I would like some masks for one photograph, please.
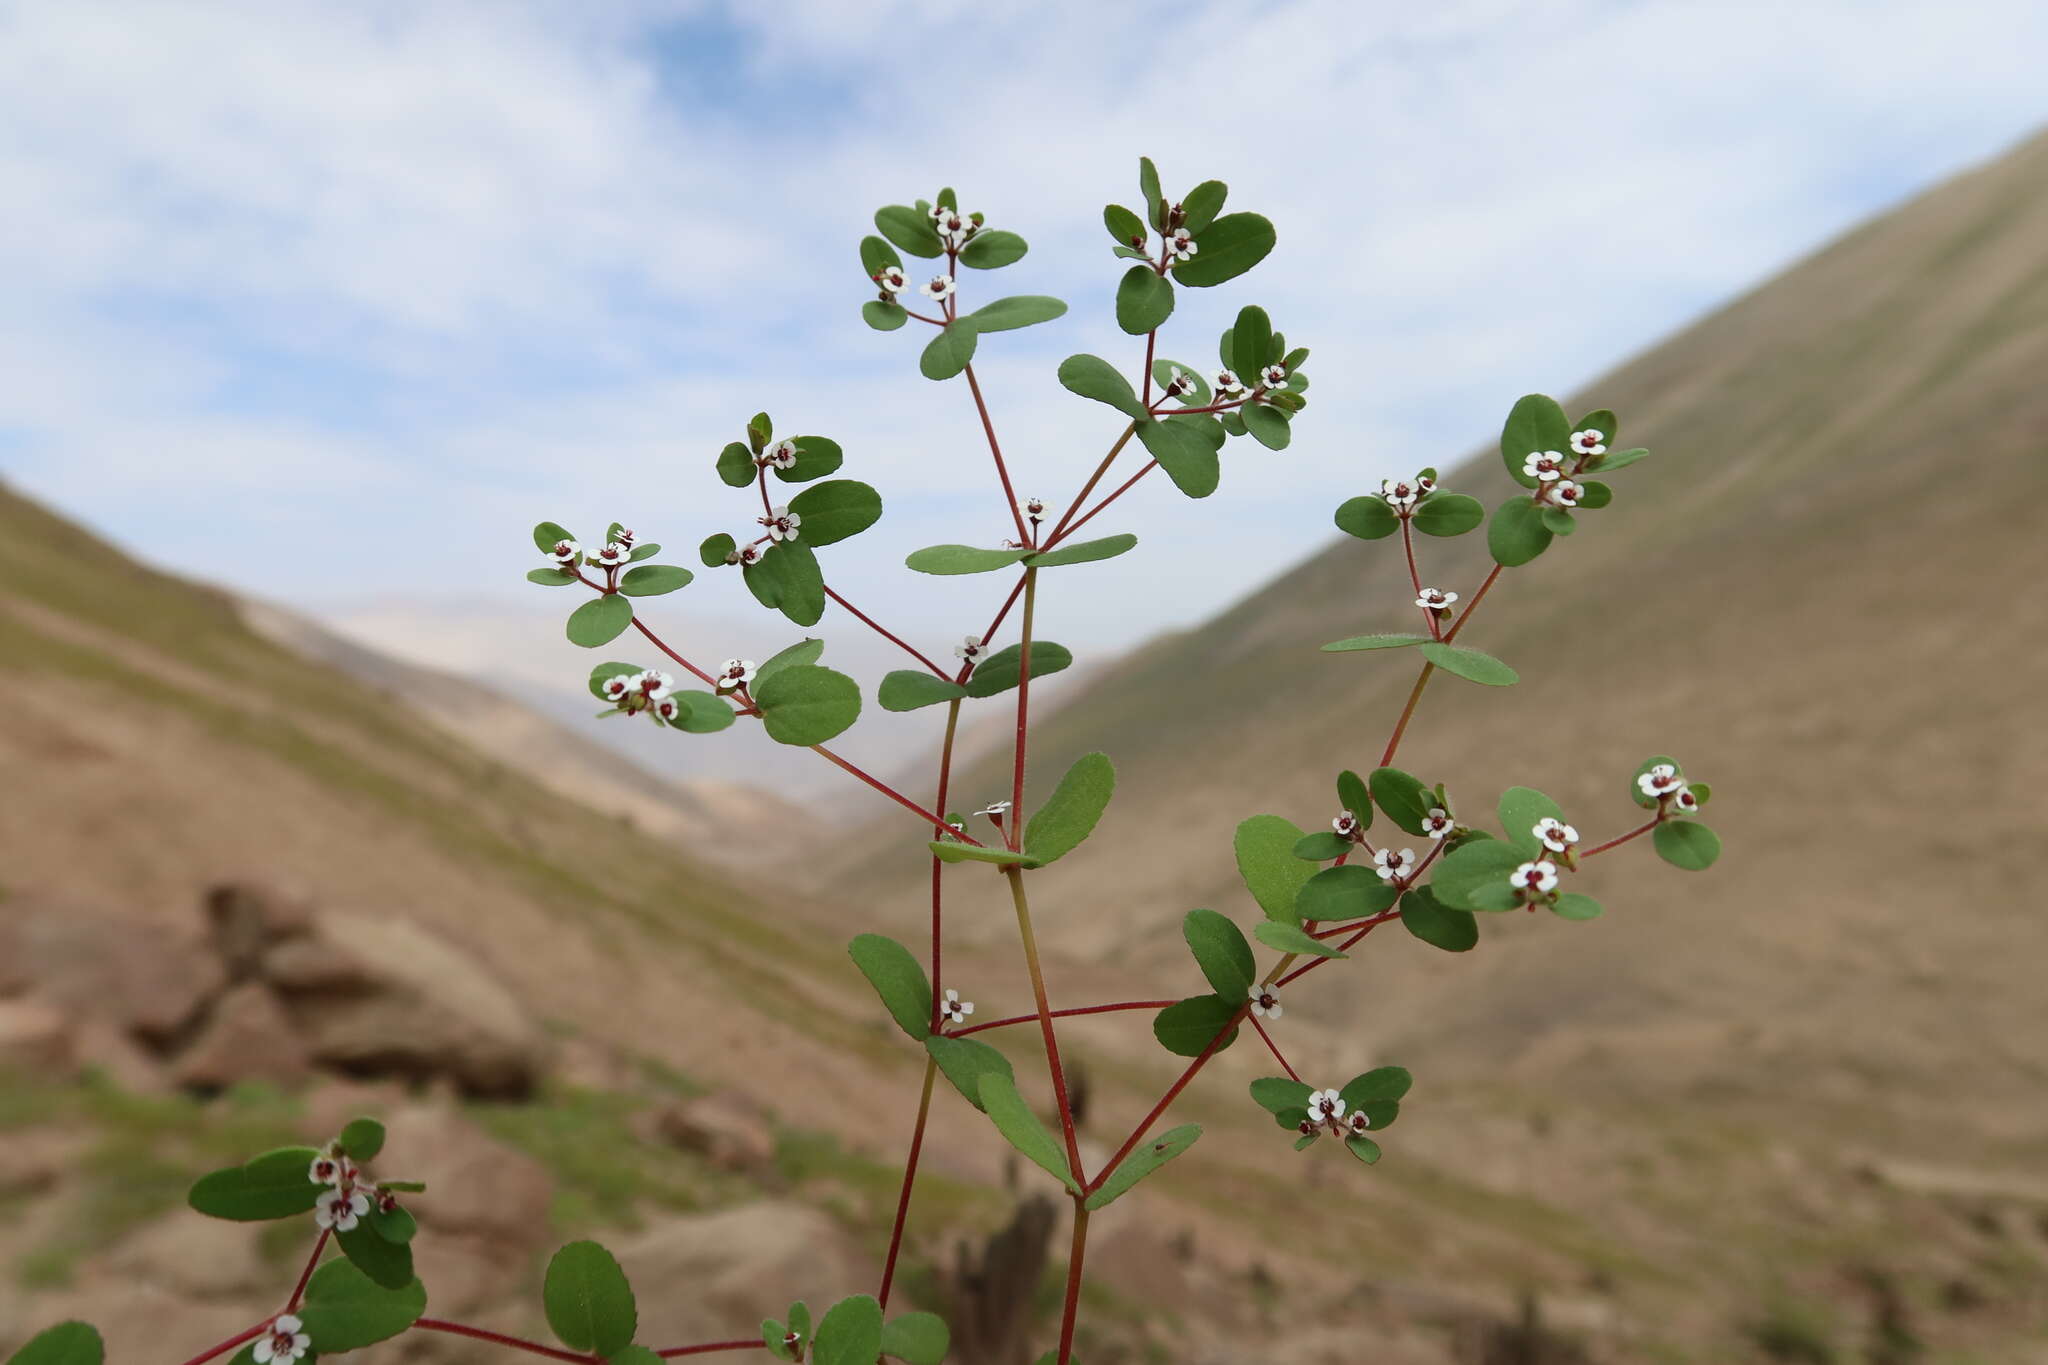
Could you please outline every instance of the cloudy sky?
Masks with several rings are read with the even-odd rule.
[[[988,617],[995,579],[931,580],[901,568],[906,551],[935,541],[997,542],[1008,524],[964,385],[920,378],[913,335],[869,332],[855,248],[875,207],[958,185],[963,203],[1032,242],[1022,263],[967,280],[967,307],[1000,293],[1056,293],[1074,305],[1066,320],[986,341],[977,368],[1025,492],[1068,496],[1121,421],[1056,386],[1057,360],[1085,349],[1134,367],[1139,347],[1108,316],[1116,277],[1100,206],[1135,199],[1135,158],[1152,154],[1172,191],[1215,176],[1281,232],[1268,263],[1223,289],[1184,292],[1161,352],[1208,366],[1226,318],[1251,301],[1313,351],[1314,402],[1284,456],[1233,443],[1220,492],[1197,503],[1152,480],[1096,526],[1141,533],[1140,552],[1047,585],[1044,630],[1093,658],[1209,613],[1322,542],[1334,500],[1474,446],[1520,392],[1568,389],[1868,215],[2006,146],[2042,121],[2048,9],[2034,0],[1631,3],[1603,0],[1220,4],[670,3],[0,3],[0,474],[159,564],[243,586],[414,657],[577,695],[582,671],[556,624],[567,602],[526,583],[532,522],[555,518],[591,537],[614,517],[680,549],[747,522],[746,496],[716,482],[711,462],[755,409],[845,445],[848,474],[878,485],[889,511],[875,531],[824,554],[832,585],[934,653]],[[721,574],[656,607],[688,651],[711,658],[795,639]],[[891,661],[830,615],[820,628],[871,679]]]

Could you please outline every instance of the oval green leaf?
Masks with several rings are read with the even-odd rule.
[[[870,983],[899,1026],[913,1039],[922,1041],[931,1035],[932,990],[923,967],[904,945],[882,935],[867,933],[855,937],[849,945],[848,954]]]
[[[1491,686],[1506,686],[1517,683],[1519,676],[1513,669],[1492,656],[1481,651],[1437,642],[1427,642],[1418,647],[1423,656],[1442,670],[1478,683]]]
[[[570,1349],[609,1356],[630,1345],[638,1326],[636,1301],[626,1278],[613,1255],[597,1243],[585,1240],[568,1243],[555,1254],[547,1267],[543,1289],[543,1304],[548,1323],[559,1340]]]
[[[858,684],[848,676],[816,665],[798,665],[781,670],[751,692],[761,712],[766,733],[779,743],[806,747],[822,743],[842,733],[856,721],[862,705]]]

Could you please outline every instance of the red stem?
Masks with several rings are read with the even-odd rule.
[[[1016,528],[1018,541],[1028,543],[1031,538],[1007,470],[992,422],[971,363],[963,369],[970,388]]]
[[[1070,1365],[1074,1335],[1076,1328],[1089,1214],[1084,1201],[1077,1198],[1075,1202],[1073,1230],[1062,1319],[1061,1335],[1056,1365]]]
[[[1109,494],[1092,509],[1046,543],[1048,549],[1072,534],[1121,496],[1153,469],[1158,467],[1157,460],[1149,462],[1121,486]]]
[[[537,1342],[465,1324],[445,1320],[421,1317],[415,1321],[414,1326],[421,1329],[466,1337],[522,1350],[558,1360],[596,1365],[599,1357],[559,1349]],[[761,1343],[757,1340],[748,1344],[758,1347]]]
[[[1453,641],[1486,594],[1501,574],[1503,566],[1496,564],[1474,596],[1443,638],[1446,643]]]
[[[1273,1041],[1262,1024],[1256,1016],[1247,1017],[1274,1057],[1293,1080],[1299,1082],[1300,1078]]]
[[[760,1338],[751,1338],[707,1343],[662,1349],[654,1353],[658,1356],[665,1359],[727,1351],[752,1349],[761,1350],[764,1344]]]
[[[880,1304],[885,1310],[888,1304],[899,1255],[907,1224],[907,1216],[913,1191],[920,1154],[928,1120],[936,1070],[936,1061],[928,1055],[920,1105],[912,1137],[878,1298]]]
[[[1112,1003],[1050,1011],[1051,1018],[1068,1017],[1144,1009],[1162,1009],[1178,1002],[1174,1000],[1150,1000]],[[945,1036],[956,1038],[964,1037],[981,1031],[1038,1021],[1039,1017],[1036,1013],[993,1020],[949,1032]]]
[[[936,828],[946,828],[944,820],[873,776],[821,745],[811,745],[810,748],[903,807],[911,811]],[[965,842],[979,846],[979,841],[962,831],[952,831],[953,836]]]
[[[1662,817],[1661,813],[1644,824],[1616,837],[1582,852],[1577,856],[1581,859],[1591,857],[1617,847],[1654,829],[1662,821]]]
[[[287,1313],[293,1312],[300,1302],[312,1274],[318,1263],[332,1232],[331,1228],[322,1228],[313,1249],[283,1311]]]
[[[717,679],[683,658],[652,632],[636,615],[632,623],[654,646],[669,658],[702,681],[716,687]]]
[[[208,1349],[186,1361],[182,1365],[202,1365],[223,1353],[241,1345],[264,1333],[268,1328],[272,1320],[267,1320],[249,1328],[241,1333]]]
[[[1404,550],[1411,579],[1411,584],[1418,600],[1418,608],[1425,616],[1428,630],[1433,639],[1441,639],[1441,631],[1436,611],[1419,605],[1422,589],[1413,544],[1410,518],[1403,516],[1400,523]]]
[[[1091,1193],[1098,1189],[1107,1178],[1138,1144],[1150,1128],[1220,1048],[1222,1043],[1248,1014],[1248,1004],[1239,1008],[1168,1090],[1086,1188]]]
[[[949,675],[925,655],[862,612],[830,587],[826,586],[824,590],[827,597],[888,640],[902,648],[937,677],[947,679]]]
[[[1383,767],[1389,766],[1415,710],[1427,682],[1435,670],[1434,663],[1425,663],[1417,679],[1384,750],[1378,766]]]

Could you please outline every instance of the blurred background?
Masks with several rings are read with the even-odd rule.
[[[1494,922],[1464,956],[1381,935],[1288,998],[1288,1055],[1332,1079],[1399,1062],[1419,1081],[1379,1168],[1290,1149],[1242,1088],[1271,1065],[1237,1047],[1187,1099],[1209,1138],[1099,1225],[1084,1344],[1093,1362],[2048,1361],[2048,1147],[2042,928],[2027,890],[2047,850],[2041,518],[2048,423],[2048,9],[2025,3],[1474,4],[1108,5],[0,4],[0,766],[14,799],[0,804],[0,1350],[69,1313],[100,1320],[119,1359],[200,1349],[264,1311],[304,1244],[180,1211],[194,1173],[370,1109],[394,1120],[386,1174],[426,1174],[420,1266],[438,1313],[535,1327],[535,1258],[568,1234],[602,1235],[646,1284],[690,1284],[650,1313],[659,1336],[729,1336],[791,1299],[872,1289],[920,1074],[840,951],[859,929],[919,940],[926,865],[917,828],[834,769],[741,727],[710,737],[595,721],[562,598],[527,584],[533,523],[624,524],[680,553],[750,517],[711,466],[753,412],[836,440],[888,507],[876,529],[827,553],[830,584],[932,655],[986,623],[1008,582],[911,574],[902,556],[930,542],[998,543],[1010,525],[965,388],[919,377],[913,336],[868,331],[857,245],[876,209],[949,186],[1032,252],[962,295],[1057,294],[1067,318],[987,340],[975,365],[1023,493],[1068,499],[1117,430],[1052,376],[1078,350],[1136,369],[1140,347],[1116,329],[1102,204],[1134,202],[1140,153],[1175,194],[1213,176],[1280,230],[1266,263],[1218,290],[1182,290],[1160,354],[1211,370],[1217,333],[1249,302],[1312,352],[1310,402],[1285,453],[1234,441],[1211,499],[1148,479],[1095,524],[1140,534],[1137,553],[1046,579],[1039,620],[1077,662],[1047,686],[1035,774],[1099,748],[1119,763],[1119,796],[1085,855],[1038,875],[1056,1004],[1196,992],[1176,924],[1196,904],[1255,919],[1230,861],[1236,821],[1269,810],[1316,829],[1334,813],[1334,771],[1372,766],[1413,675],[1382,655],[1321,656],[1321,641],[1413,624],[1398,550],[1334,539],[1334,504],[1427,464],[1491,505],[1512,489],[1490,446],[1518,394],[1612,409],[1653,458],[1615,477],[1616,503],[1494,592],[1470,639],[1522,671],[1506,693],[1435,683],[1401,752],[1476,820],[1509,784],[1550,791],[1593,841],[1633,824],[1629,775],[1660,751],[1712,785],[1726,857],[1703,875],[1624,855],[1595,865],[1603,922]],[[905,1296],[969,1324],[958,1360],[1004,1365],[1043,1343],[1042,1243],[1062,1240],[979,1116],[946,1096],[911,1221]],[[1178,1070],[1132,1013],[1063,1032],[1089,1081],[1088,1139],[1106,1152]],[[970,868],[950,873],[948,978],[993,1018],[1030,1006],[997,889]],[[648,612],[691,658],[766,657],[803,634],[712,572]],[[870,709],[837,749],[926,793],[937,713]],[[957,805],[1002,796],[1000,702],[968,713]],[[871,694],[895,649],[834,608],[813,632]],[[1479,538],[1424,544],[1424,581],[1470,594],[1487,569]]]

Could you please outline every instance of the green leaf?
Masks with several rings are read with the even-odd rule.
[[[863,237],[858,247],[863,272],[871,279],[891,267],[901,268],[902,261],[895,249],[881,237],[870,235]]]
[[[1315,867],[1294,857],[1293,850],[1305,833],[1291,822],[1272,814],[1250,817],[1238,825],[1234,837],[1234,850],[1241,879],[1269,919],[1290,924],[1298,923],[1295,905],[1300,890],[1315,873]]]
[[[1185,405],[1207,405],[1213,396],[1208,382],[1196,368],[1168,359],[1156,359],[1153,366],[1153,380],[1163,389],[1172,382],[1173,371],[1178,370],[1186,381],[1190,381],[1194,387],[1179,394],[1179,401]]]
[[[1546,506],[1539,509],[1543,525],[1556,536],[1569,536],[1576,528],[1576,522],[1570,512],[1558,507]]]
[[[1080,1191],[1059,1144],[1020,1095],[1011,1076],[991,1071],[982,1074],[978,1082],[981,1105],[1003,1135],[1019,1152],[1057,1178],[1071,1191]]]
[[[630,626],[633,619],[633,610],[630,602],[622,595],[609,594],[595,597],[579,606],[569,617],[566,624],[566,634],[571,643],[591,649],[609,643]]]
[[[640,1345],[630,1345],[610,1357],[606,1365],[664,1365],[664,1359],[651,1349]]]
[[[1531,453],[1553,451],[1564,453],[1569,442],[1571,428],[1562,408],[1554,399],[1538,394],[1530,394],[1517,401],[1504,424],[1500,446],[1503,461],[1511,477],[1524,488],[1534,488],[1539,481],[1533,476],[1524,472],[1524,463]]]
[[[1345,1147],[1353,1155],[1368,1165],[1375,1164],[1382,1156],[1382,1150],[1378,1144],[1369,1138],[1354,1135],[1345,1137]]]
[[[1201,1127],[1195,1124],[1185,1124],[1136,1146],[1083,1203],[1089,1211],[1099,1209],[1113,1202],[1169,1161],[1186,1151],[1201,1135]]]
[[[1601,409],[1590,412],[1571,425],[1570,430],[1574,432],[1590,429],[1600,432],[1602,444],[1613,445],[1618,434],[1619,420],[1615,413],[1610,410]]]
[[[957,320],[940,328],[920,356],[920,371],[926,378],[939,381],[954,377],[961,373],[971,361],[976,349],[978,334],[972,322]]]
[[[1071,392],[1111,406],[1140,422],[1150,422],[1149,409],[1140,400],[1127,379],[1108,362],[1086,353],[1070,356],[1060,363],[1057,374],[1060,383]]]
[[[1227,186],[1222,181],[1210,180],[1197,185],[1182,202],[1184,213],[1184,226],[1192,233],[1199,235],[1215,221],[1227,197]]]
[[[814,548],[842,541],[874,525],[882,513],[882,501],[876,490],[866,483],[854,480],[836,479],[816,484],[795,495],[788,504],[791,511],[801,518],[799,533],[803,541]]]
[[[311,1211],[324,1187],[312,1183],[308,1170],[318,1154],[312,1147],[294,1146],[265,1152],[241,1166],[215,1171],[201,1178],[191,1188],[187,1200],[196,1211],[214,1217],[238,1221],[257,1221],[284,1218]]]
[[[1652,834],[1653,844],[1657,853],[1667,862],[1682,869],[1697,871],[1711,866],[1719,857],[1721,850],[1720,840],[1708,827],[1691,821],[1673,821],[1657,825]]]
[[[555,587],[571,585],[578,581],[575,575],[561,570],[549,568],[539,568],[528,571],[526,577],[528,581],[539,585]]]
[[[1511,668],[1492,656],[1481,651],[1437,642],[1427,642],[1418,647],[1422,655],[1442,670],[1481,684],[1492,686],[1507,686],[1518,682],[1519,675]]]
[[[1540,791],[1518,785],[1504,792],[1498,801],[1498,817],[1508,842],[1531,858],[1543,847],[1533,830],[1545,818],[1562,820],[1562,811],[1556,802]]]
[[[950,1333],[944,1321],[935,1314],[921,1311],[902,1315],[888,1322],[883,1331],[880,1350],[883,1355],[893,1357],[910,1365],[941,1365],[950,1347]]]
[[[794,464],[786,469],[771,465],[768,470],[779,480],[785,482],[808,482],[825,476],[837,470],[844,461],[843,450],[836,441],[819,436],[797,436],[792,439],[796,447]],[[805,528],[806,538],[811,533]]]
[[[979,1087],[982,1075],[998,1073],[1014,1082],[1013,1065],[999,1050],[970,1038],[950,1038],[935,1034],[925,1040],[926,1049],[947,1078],[975,1108],[983,1108]]]
[[[610,1356],[630,1344],[637,1329],[637,1306],[627,1279],[612,1254],[595,1242],[585,1240],[568,1243],[555,1254],[547,1267],[543,1291],[545,1314],[551,1329],[562,1343],[571,1349]]]
[[[822,616],[826,603],[822,573],[809,541],[785,541],[766,552],[757,569],[765,567],[777,578],[777,606],[793,623],[806,627],[814,625]]]
[[[1354,771],[1342,770],[1336,780],[1336,790],[1340,806],[1351,813],[1361,829],[1369,829],[1373,819],[1373,807],[1368,786]]]
[[[1375,769],[1367,781],[1375,804],[1403,831],[1412,835],[1422,836],[1427,832],[1424,823],[1427,812],[1435,806],[1435,796],[1419,779],[1404,771],[1389,767]]]
[[[1104,224],[1111,237],[1121,246],[1128,248],[1144,241],[1147,235],[1145,223],[1139,216],[1123,206],[1111,204],[1104,208]]]
[[[1238,1000],[1228,1000],[1213,994],[1189,998],[1166,1007],[1154,1018],[1154,1034],[1161,1045],[1176,1055],[1191,1057],[1200,1056],[1224,1030],[1229,1029],[1229,1037],[1215,1050],[1220,1052],[1234,1041],[1237,1031],[1236,1021],[1246,1005],[1241,991]]]
[[[1393,534],[1399,529],[1400,517],[1382,496],[1371,495],[1351,498],[1337,507],[1334,520],[1338,528],[1348,534],[1364,540],[1377,540]]]
[[[387,1212],[374,1205],[364,1220],[375,1233],[386,1241],[397,1244],[409,1244],[417,1234],[418,1224],[415,1216],[402,1206]]]
[[[672,726],[690,733],[714,733],[730,727],[736,719],[736,714],[728,703],[714,693],[698,690],[673,692],[674,699],[683,704],[682,712]]]
[[[1272,353],[1274,336],[1268,315],[1261,307],[1245,306],[1239,313],[1231,330],[1231,353],[1240,363],[1235,367],[1241,380],[1249,386],[1260,382],[1259,371],[1267,364]]]
[[[1054,297],[1025,295],[997,299],[967,315],[966,320],[982,333],[1012,330],[1044,323],[1061,317],[1068,311],[1066,303]]]
[[[1069,853],[1090,835],[1106,808],[1114,789],[1115,775],[1111,761],[1102,753],[1090,753],[1077,759],[1027,825],[1022,845],[1033,865],[1048,865]]]
[[[347,1259],[325,1262],[310,1278],[299,1314],[316,1352],[323,1356],[360,1349],[403,1333],[426,1311],[427,1293],[416,1278],[396,1289],[377,1284]]]
[[[700,545],[700,562],[706,567],[724,567],[728,562],[727,556],[733,553],[737,547],[734,538],[728,534],[720,533],[707,538]]]
[[[360,1221],[353,1229],[335,1232],[335,1239],[345,1257],[371,1280],[387,1289],[400,1290],[415,1280],[411,1250],[402,1240],[393,1240],[380,1235],[369,1223]]]
[[[660,543],[650,542],[643,542],[635,546],[631,551],[629,557],[630,562],[636,563],[652,558],[661,551]]]
[[[1027,253],[1028,247],[1024,239],[1016,233],[1002,230],[982,230],[970,239],[959,255],[959,263],[973,268],[986,270],[1006,266],[1020,259]]]
[[[922,1041],[931,1035],[930,1021],[933,1010],[933,992],[924,969],[908,949],[894,940],[878,934],[867,933],[854,937],[849,946],[849,955],[871,984],[900,1027],[913,1039]]]
[[[1287,1077],[1267,1077],[1253,1080],[1249,1086],[1251,1097],[1259,1106],[1276,1115],[1294,1109],[1305,1109],[1313,1088],[1307,1084]]]
[[[1177,282],[1192,287],[1211,287],[1241,275],[1263,260],[1275,245],[1276,235],[1271,222],[1258,214],[1236,213],[1217,218],[1197,234],[1198,255],[1172,268]]]
[[[724,483],[733,487],[745,487],[755,482],[757,466],[747,445],[739,442],[733,442],[726,445],[721,451],[716,464],[717,472]]]
[[[907,206],[895,205],[878,210],[875,215],[876,227],[891,244],[919,258],[935,258],[945,253],[932,220],[927,214]]]
[[[1516,567],[1530,562],[1549,547],[1554,533],[1544,524],[1539,507],[1526,497],[1515,497],[1504,502],[1496,509],[1487,531],[1488,548],[1496,562],[1506,567]]]
[[[1027,566],[1036,568],[1051,567],[1102,560],[1115,557],[1127,552],[1138,544],[1135,534],[1124,533],[1100,539],[1082,542],[1069,542],[1050,550],[1028,555],[1022,560]]]
[[[1126,333],[1140,336],[1155,330],[1172,314],[1175,302],[1173,285],[1149,265],[1135,264],[1126,271],[1116,293],[1115,309],[1117,322]]]
[[[1321,648],[1322,652],[1345,652],[1392,649],[1430,643],[1431,637],[1418,634],[1392,633],[1381,633],[1354,637],[1325,644]]]
[[[1350,841],[1332,831],[1322,831],[1305,835],[1295,846],[1293,852],[1295,857],[1311,862],[1327,862],[1350,852],[1354,846]]]
[[[1208,908],[1189,911],[1183,922],[1183,935],[1203,974],[1219,997],[1232,1001],[1244,999],[1256,978],[1256,966],[1252,949],[1241,931],[1228,917]]]
[[[1597,510],[1611,504],[1613,497],[1611,485],[1590,479],[1581,482],[1581,495],[1578,506],[1581,510]]]
[[[103,1340],[95,1328],[85,1322],[73,1320],[59,1323],[36,1334],[8,1359],[7,1365],[102,1365],[105,1353]]]
[[[1382,1066],[1354,1078],[1339,1091],[1348,1109],[1357,1109],[1371,1104],[1401,1101],[1412,1087],[1412,1075],[1404,1068],[1396,1066]]]
[[[989,656],[976,665],[966,684],[967,695],[979,699],[994,696],[1018,686],[1021,679],[1022,654],[1019,645],[1011,645]],[[1030,659],[1030,677],[1037,679],[1065,669],[1072,664],[1072,654],[1065,647],[1048,640],[1034,640],[1032,644]]]
[[[668,565],[642,564],[628,569],[619,581],[620,591],[626,595],[640,597],[660,595],[675,591],[687,585],[695,577],[690,571],[680,566]]]
[[[1452,537],[1464,534],[1478,527],[1485,519],[1485,509],[1478,499],[1466,495],[1438,492],[1417,504],[1412,520],[1416,530],[1436,537]]]
[[[882,1309],[873,1297],[858,1295],[841,1300],[826,1312],[819,1323],[809,1359],[817,1365],[874,1365],[881,1352],[884,1326]]]
[[[1220,480],[1220,466],[1216,448],[1203,436],[1201,427],[1192,419],[1174,418],[1155,421],[1148,418],[1137,425],[1137,434],[1142,444],[1183,494],[1199,499],[1214,492]]]
[[[1248,431],[1259,443],[1272,450],[1284,449],[1291,439],[1291,428],[1288,418],[1278,407],[1262,402],[1248,404],[1239,410]]]
[[[877,700],[883,709],[893,712],[905,712],[967,696],[966,687],[922,670],[895,670],[885,675],[877,691]]]
[[[858,684],[845,674],[814,665],[791,665],[751,689],[768,736],[780,743],[807,747],[823,743],[848,729],[858,717],[862,705]]]
[[[908,320],[908,311],[899,304],[873,299],[863,303],[861,311],[863,319],[872,329],[879,331],[893,331],[905,325]]]
[[[1154,228],[1164,228],[1165,202],[1156,168],[1150,158],[1140,157],[1139,186],[1144,204],[1142,217]]]
[[[759,412],[752,417],[747,424],[748,436],[753,452],[757,454],[764,450],[772,438],[773,430],[771,418],[766,412]]]
[[[1348,864],[1319,870],[1303,886],[1296,899],[1296,919],[1304,921],[1328,921],[1358,918],[1377,914],[1392,907],[1398,895],[1394,888],[1380,879],[1374,869],[1360,864]]]
[[[1473,910],[1511,908],[1500,904],[1488,894],[1490,887],[1512,890],[1508,881],[1517,866],[1528,860],[1520,850],[1504,842],[1486,839],[1462,845],[1438,860],[1430,885],[1437,902],[1452,909]]]
[[[1597,900],[1583,893],[1570,892],[1560,895],[1551,908],[1556,915],[1567,920],[1582,921],[1599,917],[1603,912],[1603,908]]]
[[[1036,865],[1028,854],[996,846],[983,846],[943,840],[928,841],[928,849],[943,862],[951,864],[966,861],[975,861],[1007,866]]]
[[[1476,920],[1471,912],[1444,906],[1436,897],[1429,886],[1411,888],[1403,897],[1401,921],[1413,936],[1437,948],[1452,952],[1469,951],[1479,941]]]
[[[1264,945],[1284,953],[1303,954],[1332,958],[1347,958],[1347,954],[1312,936],[1300,926],[1266,919],[1254,926],[1254,936]]]
[[[1624,468],[1649,456],[1650,451],[1642,447],[1619,451],[1612,450],[1589,464],[1588,469],[1605,473]]]
[[[386,1136],[384,1126],[373,1118],[359,1117],[345,1125],[337,1139],[342,1151],[357,1162],[373,1161],[382,1150]]]
[[[574,541],[575,537],[567,529],[556,523],[543,521],[534,528],[532,536],[536,548],[544,554],[551,554],[555,545],[563,541]]]
[[[794,666],[814,664],[824,651],[825,645],[821,639],[807,638],[778,652],[756,668],[754,683],[756,687],[762,682],[784,669]]]
[[[1019,549],[986,549],[957,544],[942,544],[921,549],[910,554],[905,561],[908,567],[919,572],[936,575],[960,575],[994,571],[1020,562],[1029,551]]]

